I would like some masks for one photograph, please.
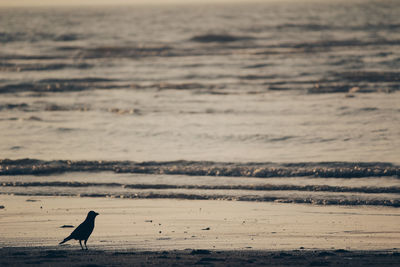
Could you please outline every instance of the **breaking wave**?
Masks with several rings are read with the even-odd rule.
[[[7,72],[14,72],[35,71],[52,71],[66,69],[88,69],[93,67],[93,65],[85,63],[70,64],[60,63],[50,63],[46,64],[42,63],[34,64],[24,64],[4,63],[0,63],[0,71]]]
[[[46,40],[58,42],[66,42],[80,40],[84,38],[82,35],[72,33],[62,34],[53,34],[41,32],[30,33],[28,32],[0,32],[0,43],[21,42],[40,42],[44,40]]]
[[[172,56],[176,54],[173,51],[172,47],[164,45],[158,46],[103,46],[88,48],[77,48],[78,52],[77,56],[81,58],[136,58],[140,57],[161,56]]]
[[[54,182],[4,182],[0,183],[0,186],[5,187],[70,187],[74,188],[91,187],[118,187],[130,189],[154,189],[158,190],[165,189],[178,189],[201,190],[241,190],[264,191],[298,191],[321,192],[342,192],[355,193],[378,194],[400,194],[400,187],[396,186],[384,187],[372,187],[370,186],[354,187],[319,185],[288,185],[284,184],[278,185],[271,184],[249,185],[186,185],[164,184],[135,184],[113,183],[74,182],[68,182],[56,181]]]
[[[0,194],[8,194],[26,196],[57,196],[144,199],[222,200],[313,204],[320,205],[364,205],[400,207],[400,185],[397,180],[400,175],[400,167],[389,163],[322,162],[318,163],[239,163],[195,161],[145,162],[121,161],[46,161],[30,159],[11,160],[0,160]]]
[[[80,197],[103,198],[116,198],[139,199],[173,199],[196,200],[217,200],[238,201],[261,202],[293,203],[298,204],[329,205],[358,206],[362,205],[375,206],[400,207],[400,199],[379,199],[335,197],[329,198],[316,197],[276,196],[250,195],[242,195],[212,194],[181,193],[157,192],[142,192],[118,194],[106,193],[82,193],[78,194],[70,193],[39,192],[34,194],[27,192],[18,192],[11,195],[24,196],[59,196]],[[0,192],[0,194],[4,194],[4,192]]]
[[[44,79],[37,82],[32,83],[28,83],[8,84],[0,87],[0,93],[13,93],[30,91],[33,92],[70,92],[87,90],[94,89],[102,89],[119,88],[120,86],[116,84],[116,80],[102,78],[90,77],[85,78],[67,79]]]
[[[253,39],[252,37],[246,36],[238,36],[227,34],[205,34],[203,35],[199,35],[193,36],[190,40],[195,42],[208,43],[214,42],[221,43],[233,42]]]
[[[355,39],[350,39],[346,40],[327,40],[311,42],[283,44],[281,44],[280,47],[289,47],[299,49],[308,49],[319,48],[350,47],[356,47],[379,46],[396,46],[400,44],[400,40],[388,40],[384,39],[368,41]]]
[[[113,161],[79,161],[61,160],[45,161],[33,159],[24,159],[16,160],[4,159],[0,161],[0,175],[48,174],[68,172],[99,171],[111,171],[117,173],[134,173],[157,174],[189,175],[196,176],[223,176],[258,177],[262,178],[273,177],[302,177],[307,176],[316,177],[345,178],[400,176],[400,167],[391,163],[375,162],[345,162],[293,163],[242,163],[220,162],[198,161],[187,161],[183,160],[179,161],[155,162]]]

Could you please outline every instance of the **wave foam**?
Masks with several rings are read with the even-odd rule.
[[[122,161],[77,161],[61,160],[45,161],[33,159],[27,159],[13,160],[5,159],[0,161],[0,175],[35,174],[46,174],[68,172],[97,171],[112,171],[118,173],[134,173],[187,175],[198,176],[230,176],[253,177],[267,178],[268,177],[299,177],[304,176],[342,178],[373,177],[400,176],[400,167],[390,163],[334,162],[306,163],[240,163],[196,161],[144,162]]]

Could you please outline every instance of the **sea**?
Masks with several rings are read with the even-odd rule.
[[[109,198],[206,200],[293,203],[316,205],[373,206],[400,207],[400,2],[395,0],[334,0],[262,1],[257,3],[105,6],[0,8],[0,195]]]

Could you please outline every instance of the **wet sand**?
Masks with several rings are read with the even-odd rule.
[[[249,265],[338,266],[348,265],[357,266],[371,265],[382,266],[393,266],[399,263],[400,240],[399,209],[387,207],[366,207],[320,206],[296,204],[197,200],[174,200],[95,198],[18,196],[0,195],[0,205],[5,206],[0,211],[0,265],[22,265],[26,264],[65,265],[75,264],[85,266],[89,264],[99,265],[172,265],[206,264],[219,265]],[[56,245],[74,229],[64,225],[76,226],[82,222],[90,209],[100,213],[96,220],[96,227],[88,242],[89,251],[81,251],[77,241],[70,241],[64,245]]]
[[[57,266],[153,266],[266,266],[398,266],[400,259],[400,253],[391,251],[355,251],[337,250],[331,251],[309,250],[281,251],[245,251],[241,250],[229,251],[191,250],[155,251],[106,251],[98,250],[86,251],[70,250],[51,248],[4,248],[0,250],[0,266],[30,266],[34,265]]]

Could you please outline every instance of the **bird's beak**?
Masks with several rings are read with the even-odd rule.
[[[98,214],[100,213],[95,213],[96,216],[100,215]]]

